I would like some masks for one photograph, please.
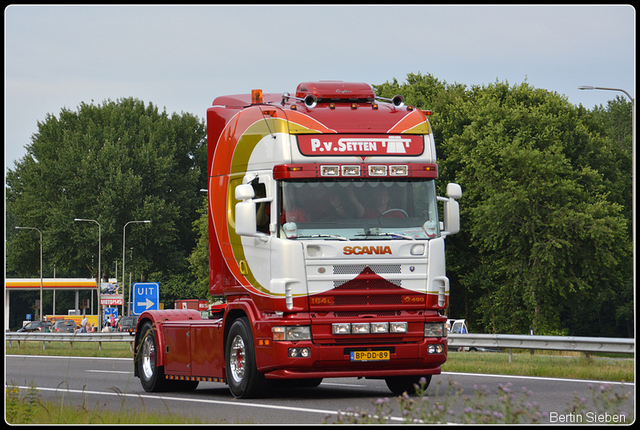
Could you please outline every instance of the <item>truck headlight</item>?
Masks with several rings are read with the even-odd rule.
[[[311,340],[311,331],[310,326],[277,326],[272,328],[273,338],[274,341],[292,341]]]
[[[424,337],[434,337],[438,338],[442,337],[446,337],[446,329],[444,323],[425,323],[424,330]]]
[[[332,325],[332,333],[337,335],[340,334],[350,334],[351,330],[351,326],[350,323],[335,323],[333,324]]]
[[[408,323],[406,322],[392,322],[390,323],[389,324],[389,333],[406,333],[408,328]]]
[[[351,326],[351,330],[352,334],[363,334],[370,333],[370,324],[368,323],[352,323]]]

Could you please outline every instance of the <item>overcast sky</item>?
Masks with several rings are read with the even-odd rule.
[[[515,86],[523,82],[565,95],[571,103],[590,109],[624,94],[610,91],[578,91],[580,85],[622,88],[635,98],[635,10],[629,5],[580,6],[253,6],[8,6],[5,11],[5,171],[23,156],[39,121],[44,121],[48,113],[58,116],[63,106],[75,111],[81,102],[101,104],[105,101],[131,96],[176,113],[188,112],[202,118],[215,96],[247,92],[256,87],[273,93],[294,92],[299,82],[329,79],[379,84],[396,79],[403,83],[409,73],[431,74],[439,80],[468,86],[505,82]]]

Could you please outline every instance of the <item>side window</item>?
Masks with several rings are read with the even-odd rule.
[[[268,201],[256,202],[256,230],[263,233],[269,233],[270,209],[270,205]],[[254,200],[263,199],[266,197],[266,188],[264,183],[259,182],[257,178],[250,182],[254,190]]]

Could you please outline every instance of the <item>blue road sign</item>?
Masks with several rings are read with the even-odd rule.
[[[116,320],[118,317],[118,309],[117,307],[113,307],[111,308],[104,308],[104,320],[102,321],[108,321],[111,319],[111,315],[113,315]]]
[[[142,314],[146,310],[159,310],[159,283],[133,283],[133,314],[138,315]]]

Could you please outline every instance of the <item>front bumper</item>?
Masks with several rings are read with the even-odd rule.
[[[439,374],[441,370],[441,365],[446,362],[447,352],[447,338],[425,338],[421,341],[410,343],[395,343],[367,345],[331,345],[327,344],[319,345],[310,341],[288,342],[274,342],[268,346],[257,346],[256,351],[256,356],[260,372],[264,373],[267,379],[351,377],[382,378],[392,376],[426,375]],[[388,359],[384,360],[364,361],[353,361],[351,351],[389,351]],[[310,353],[307,357],[289,357],[289,348],[308,348]],[[429,345],[442,345],[442,353],[428,353]]]

